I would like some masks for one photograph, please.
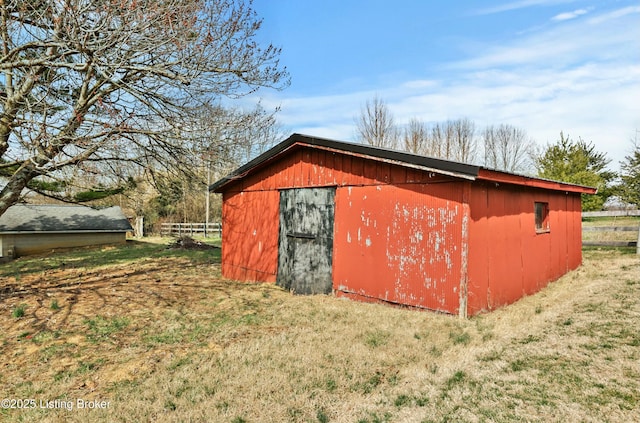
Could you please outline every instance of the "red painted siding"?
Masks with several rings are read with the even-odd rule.
[[[469,296],[468,313],[471,315],[512,303],[523,296],[536,292],[571,269],[575,269],[581,262],[581,223],[579,194],[476,182],[474,182],[471,196],[471,221],[469,233]],[[549,218],[550,232],[537,234],[535,227],[534,202],[549,203]]]
[[[263,191],[294,188],[328,186],[354,186],[388,184],[392,181],[397,184],[408,183],[434,183],[440,181],[450,181],[450,177],[387,163],[374,161],[355,155],[343,154],[329,150],[316,149],[304,147],[292,151],[277,161],[241,179],[236,183],[226,188],[224,192],[234,192]],[[318,163],[325,163],[321,167]]]
[[[223,276],[233,279],[272,282],[276,280],[277,262],[279,189],[325,186],[337,186],[334,239],[334,289],[373,299],[411,305],[454,313],[458,311],[461,254],[460,249],[462,209],[459,203],[464,183],[445,176],[329,151],[305,148],[293,152],[276,163],[240,180],[226,191],[223,200],[223,224],[225,228],[223,247]]]
[[[277,268],[279,195],[277,191],[256,192],[225,193],[223,197],[223,224],[224,230],[222,248],[222,272],[225,277],[238,280],[253,281],[275,282]]]
[[[386,185],[339,188],[336,193],[336,208],[334,242],[334,289],[347,294],[452,313],[458,313],[461,258],[463,208],[461,204],[463,185],[467,182],[451,182],[438,184],[406,184],[399,186]]]
[[[224,237],[222,255],[224,276],[232,279],[271,282],[276,280],[278,257],[279,189],[336,186],[333,263],[333,286],[336,294],[368,301],[384,301],[464,315],[472,315],[511,303],[524,295],[531,294],[581,263],[581,205],[579,192],[558,191],[558,186],[536,187],[533,179],[522,185],[514,185],[523,178],[485,171],[477,181],[466,180],[324,148],[296,147],[280,155],[278,159],[259,166],[225,187],[223,210]],[[535,233],[534,202],[548,202],[550,231],[546,233]]]

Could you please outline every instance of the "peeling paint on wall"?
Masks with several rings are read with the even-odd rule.
[[[357,230],[357,240],[355,244],[351,243],[347,254],[336,257],[334,277],[340,290],[357,293],[364,292],[369,296],[388,301],[457,313],[459,273],[455,263],[459,263],[460,208],[456,200],[460,190],[453,184],[428,186],[422,185],[398,186],[352,187],[346,190],[338,189],[337,200],[341,221],[336,223],[336,233],[345,230],[348,241],[350,230]],[[423,195],[424,191],[433,191],[438,195],[443,195],[445,199]],[[375,257],[386,257],[382,261]],[[345,210],[339,208],[344,204]]]

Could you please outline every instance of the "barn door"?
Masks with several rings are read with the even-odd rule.
[[[306,188],[285,190],[280,192],[280,221],[277,285],[290,290],[298,294],[323,294],[330,293],[332,289],[332,261],[335,188]]]

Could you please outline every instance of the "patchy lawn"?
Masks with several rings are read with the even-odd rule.
[[[464,321],[456,317],[320,296],[307,297],[293,296],[272,285],[237,283],[220,278],[219,250],[167,249],[164,244],[133,242],[125,247],[82,250],[22,259],[0,266],[0,398],[14,399],[14,408],[0,408],[0,421],[193,421],[242,422],[287,421],[336,422],[526,421],[640,421],[640,259],[632,254],[609,250],[585,250],[584,266],[550,285],[541,292],[495,312]]]

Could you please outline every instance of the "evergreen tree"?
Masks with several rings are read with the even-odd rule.
[[[587,195],[583,194],[582,199],[583,211],[601,210],[603,205],[612,192],[610,184],[617,175],[606,168],[610,161],[606,157],[606,153],[597,152],[592,142],[586,142],[580,138],[576,141],[572,140],[561,132],[560,137],[556,144],[550,145],[536,158],[535,162],[539,177],[559,181],[598,188],[597,195]]]
[[[630,204],[634,204],[638,207],[640,207],[640,144],[635,143],[633,152],[629,155],[625,156],[625,160],[620,164],[621,172],[620,176],[621,184],[618,188],[617,193],[622,201]]]

